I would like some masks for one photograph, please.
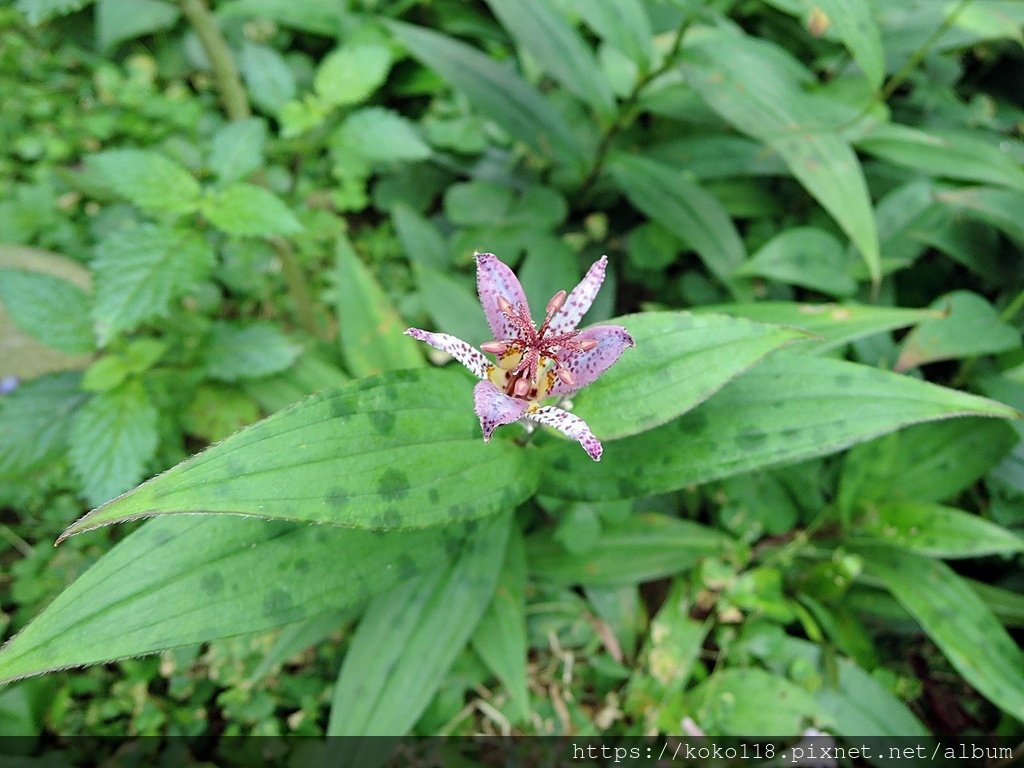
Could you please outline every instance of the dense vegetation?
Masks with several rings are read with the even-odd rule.
[[[1024,311],[1024,5],[1010,0],[479,0],[94,0],[20,0],[0,11],[0,634],[11,640],[0,655],[0,734],[680,733],[728,735],[1020,733],[1024,719],[1024,576],[1024,426]],[[515,268],[535,313],[605,253],[609,276],[582,326],[617,318],[637,344],[571,404],[605,445],[600,463],[552,430],[502,426],[485,445],[473,408],[473,377],[401,332],[414,325],[479,344],[493,338],[475,294],[473,252],[490,251]]]

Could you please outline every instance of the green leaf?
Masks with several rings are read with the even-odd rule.
[[[214,256],[206,240],[193,231],[146,224],[136,227],[117,230],[104,238],[97,247],[93,268],[96,280],[96,295],[93,314],[100,345],[105,346],[117,333],[134,328],[143,321],[166,314],[172,300],[182,295],[206,277],[212,269]]]
[[[246,41],[241,48],[238,61],[240,71],[253,103],[265,112],[276,115],[284,106],[296,97],[297,87],[295,76],[285,59],[273,47],[254,44]]]
[[[1021,346],[1021,335],[1015,328],[1001,321],[995,309],[983,297],[968,291],[957,291],[938,298],[931,305],[933,309],[946,312],[948,316],[922,322],[906,336],[894,370],[903,371],[931,362],[1003,352]]]
[[[854,448],[845,459],[838,500],[840,508],[847,511],[854,510],[859,503],[900,499],[924,501],[943,501],[971,486],[1002,459],[1013,447],[1017,440],[1014,430],[1008,423],[976,419],[958,419],[953,421],[919,425]]]
[[[70,456],[73,467],[81,482],[83,495],[91,505],[98,505],[128,489],[143,477],[148,463],[154,456],[157,446],[157,412],[139,381],[131,381],[114,390],[96,395],[75,413],[70,435]]]
[[[0,651],[0,682],[60,668],[96,663],[288,625],[329,610],[358,606],[372,595],[444,562],[466,536],[457,526],[387,534],[237,518],[188,516],[151,521],[120,543],[63,592]]]
[[[906,549],[924,555],[942,558],[968,558],[996,554],[1013,554],[1024,550],[1024,539],[1000,526],[974,514],[936,504],[911,500],[890,501],[869,507],[867,515],[859,520],[855,532],[857,536],[864,535],[881,543]]]
[[[16,0],[16,7],[25,14],[30,24],[38,25],[54,16],[66,15],[89,5],[94,0]]]
[[[848,304],[812,304],[789,302],[758,302],[701,306],[692,310],[699,315],[720,313],[743,317],[762,323],[771,323],[799,328],[814,336],[794,343],[800,348],[820,354],[836,349],[858,339],[911,325],[939,316],[937,312],[930,310]]]
[[[317,71],[313,89],[324,103],[334,106],[342,106],[362,102],[386,81],[391,65],[391,53],[387,46],[373,43],[352,43],[341,45],[324,58]]]
[[[586,102],[599,114],[607,118],[615,112],[615,101],[611,88],[592,52],[555,6],[545,0],[485,0],[493,13],[514,38],[519,48],[527,50],[541,67],[563,86]]]
[[[290,368],[280,374],[256,380],[242,380],[241,385],[245,392],[255,399],[265,413],[273,413],[314,393],[340,386],[346,382],[348,378],[335,365],[313,349],[307,349]]]
[[[1024,171],[1015,157],[997,146],[976,138],[977,134],[964,134],[947,132],[929,133],[912,127],[889,123],[879,123],[867,134],[857,139],[856,143],[859,149],[893,163],[924,171],[932,176],[1002,185],[1024,192]]]
[[[600,36],[635,62],[642,71],[646,71],[653,58],[653,41],[654,35],[646,9],[640,0],[571,0],[570,7]]]
[[[114,192],[140,208],[148,211],[181,214],[195,210],[200,200],[200,186],[188,171],[178,163],[157,152],[131,149],[114,149],[90,156],[86,161],[86,165],[101,175]]]
[[[391,212],[396,231],[404,252],[413,263],[439,270],[447,268],[450,262],[446,243],[441,233],[435,225],[405,203],[398,203]]]
[[[735,550],[736,542],[724,533],[691,521],[657,514],[635,514],[622,523],[608,525],[594,546],[585,552],[575,553],[569,551],[548,533],[542,533],[527,540],[527,553],[531,577],[560,584],[617,585],[643,583],[690,570],[701,558],[727,556]]]
[[[864,558],[868,574],[880,579],[888,590],[919,623],[959,673],[976,689],[994,704],[1018,720],[1024,720],[1024,654],[989,609],[981,603],[965,582],[944,563],[897,548],[884,545],[858,545],[852,549]]]
[[[727,736],[766,737],[800,733],[811,723],[817,727],[828,729],[833,721],[821,709],[811,693],[782,676],[757,668],[729,668],[715,673],[692,691],[689,698],[695,710],[693,719],[709,732]]]
[[[688,179],[682,171],[674,170],[648,159],[619,154],[612,157],[609,167],[617,183],[636,207],[670,231],[695,250],[711,272],[728,285],[733,271],[742,265],[746,259],[745,248],[731,219],[719,201],[698,185]],[[738,292],[735,285],[730,285],[734,293]]]
[[[959,214],[971,216],[989,224],[1005,233],[1019,244],[1024,244],[1024,225],[1019,214],[1024,204],[1024,194],[1015,190],[1010,190],[987,187],[942,189],[934,195],[938,201]]]
[[[546,493],[565,498],[596,500],[622,499],[661,493],[756,469],[826,455],[911,424],[960,416],[1018,417],[1018,411],[1000,403],[873,368],[842,361],[778,352],[730,384],[700,407],[666,425],[634,437],[606,443],[601,463],[592,462],[576,445],[561,441],[544,447],[542,466],[549,468],[542,481]]]
[[[852,149],[825,121],[837,112],[834,104],[823,98],[810,95],[803,90],[801,80],[811,81],[810,74],[773,44],[728,32],[715,31],[686,46],[683,68],[689,82],[713,109],[742,131],[762,141],[781,155],[794,176],[830,214],[856,245],[863,257],[873,281],[877,282],[881,274],[878,238],[871,202],[860,165]]]
[[[698,405],[774,350],[802,336],[800,332],[792,329],[762,325],[742,319],[711,315],[695,315],[684,312],[648,312],[615,319],[630,331],[636,343],[636,348],[625,350],[621,358],[598,381],[575,396],[575,411],[601,439],[614,439],[635,434],[663,424]]]
[[[344,7],[324,3],[319,0],[228,0],[217,5],[216,16],[223,19],[238,18],[265,19],[273,21],[280,25],[327,38],[337,37],[348,12]]]
[[[291,210],[275,194],[264,188],[244,183],[236,183],[216,193],[204,202],[203,213],[212,224],[229,235],[244,236],[262,236],[294,234],[302,230],[302,225]]]
[[[182,425],[189,434],[199,437],[209,443],[214,443],[225,438],[239,429],[258,420],[260,416],[259,407],[255,401],[239,390],[222,385],[204,384],[196,390],[186,410],[182,415]]]
[[[68,437],[74,412],[87,397],[79,387],[81,376],[76,373],[61,373],[42,376],[24,383],[13,392],[0,398],[0,444],[5,448],[0,453],[0,477],[19,477],[41,465],[59,461],[67,449]]]
[[[220,183],[230,183],[243,178],[261,167],[267,135],[266,122],[259,118],[250,118],[228,123],[214,135],[208,161],[209,167],[217,176]]]
[[[525,546],[519,529],[514,524],[510,530],[508,547],[493,598],[478,625],[472,638],[472,647],[484,662],[505,686],[518,720],[525,723],[530,711],[527,684],[527,657],[528,651],[525,596],[527,569]]]
[[[23,270],[0,269],[0,300],[17,327],[51,347],[70,354],[91,352],[95,344],[89,316],[89,295],[70,281],[42,272]]]
[[[364,157],[370,160],[390,162],[423,160],[431,156],[431,149],[422,138],[412,122],[396,112],[378,107],[371,107],[352,112],[346,117],[339,130],[339,138],[346,146],[354,148]]]
[[[272,323],[260,322],[243,325],[230,321],[216,321],[213,325],[205,354],[207,374],[212,378],[224,381],[235,381],[246,378],[258,378],[283,371],[295,361],[301,350],[300,346],[292,342]]]
[[[79,520],[65,532],[65,536],[120,521],[148,516],[188,512],[228,513],[377,530],[419,528],[483,517],[516,506],[534,491],[537,478],[528,453],[505,439],[484,445],[472,406],[472,390],[463,376],[435,369],[400,371],[354,382],[310,398],[241,431]]]
[[[544,96],[515,73],[483,53],[455,39],[421,27],[392,21],[387,26],[403,45],[426,66],[437,73],[456,89],[464,93],[479,111],[495,121],[514,138],[523,142],[542,155],[561,160],[581,170],[586,152],[565,121]]]
[[[735,275],[760,276],[783,283],[805,287],[835,296],[848,296],[856,291],[856,283],[848,273],[849,262],[846,249],[830,232],[813,227],[793,227],[783,231],[771,239],[754,254],[751,259],[734,272]]]
[[[180,11],[176,6],[163,0],[98,0],[95,17],[97,41],[101,49],[110,50],[122,42],[174,27],[180,16]]]
[[[494,565],[504,560],[511,516],[504,513],[484,522],[471,534],[456,564],[429,572],[373,599],[355,633],[337,680],[327,733],[332,736],[377,736],[406,734],[421,716],[445,678],[448,669],[465,646],[494,594],[499,570]]]
[[[340,328],[339,339],[342,353],[348,370],[359,377],[396,369],[420,367],[425,363],[415,341],[403,334],[406,326],[386,295],[359,259],[346,236],[339,234],[336,247],[337,307]]]

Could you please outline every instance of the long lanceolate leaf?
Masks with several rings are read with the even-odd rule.
[[[780,352],[734,381],[700,407],[655,430],[606,444],[604,458],[596,470],[561,443],[545,447],[544,465],[552,470],[541,479],[544,492],[563,497],[594,500],[636,497],[660,493],[764,467],[825,455],[911,424],[967,415],[1012,418],[1020,416],[1015,409],[994,401],[862,365]]]
[[[301,522],[311,522],[366,529],[408,529],[459,522],[512,508],[533,493],[537,481],[525,451],[501,439],[484,446],[472,409],[471,383],[452,372],[435,370],[397,371],[353,383],[308,399],[238,433],[82,518],[65,532],[65,536],[128,519],[174,513],[230,513]]]
[[[271,629],[334,610],[362,605],[372,595],[441,564],[460,549],[466,534],[464,526],[437,527],[422,531],[378,533],[219,516],[154,520],[119,544],[76,581],[0,651],[0,682],[64,667],[98,663],[187,644]]]
[[[496,122],[513,137],[525,143],[543,155],[581,165],[584,158],[578,140],[552,105],[542,94],[508,68],[500,65],[483,53],[450,37],[417,26],[390,21],[388,27],[416,58],[435,71],[456,89],[464,93],[477,109]]]
[[[878,237],[870,199],[862,170],[851,147],[826,121],[839,123],[850,118],[845,112],[831,109],[834,105],[822,97],[814,98],[803,91],[798,77],[810,77],[789,58],[780,61],[781,53],[775,46],[732,33],[715,32],[686,47],[686,63],[682,66],[688,80],[710,106],[740,130],[762,141],[781,155],[792,173],[831,215],[855,243],[874,281],[880,280],[881,269]]]

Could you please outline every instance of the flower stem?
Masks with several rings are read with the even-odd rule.
[[[211,64],[225,111],[231,121],[247,119],[251,114],[247,93],[242,83],[229,46],[207,5],[205,0],[180,0],[182,12],[194,29]]]

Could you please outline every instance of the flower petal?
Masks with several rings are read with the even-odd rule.
[[[499,390],[489,381],[481,381],[474,388],[474,410],[480,420],[485,442],[489,442],[493,430],[498,426],[515,422],[519,420],[530,405],[527,401],[510,397]]]
[[[407,328],[405,334],[445,352],[457,360],[480,379],[486,379],[490,370],[493,366],[481,352],[466,342],[449,334],[433,333],[414,328]]]
[[[529,306],[520,282],[511,269],[491,253],[476,253],[478,294],[494,339],[501,340],[514,338],[518,335],[516,329],[501,311],[498,304],[499,297],[503,297],[514,307],[520,303],[529,317]]]
[[[528,412],[525,418],[552,427],[577,440],[592,459],[596,461],[600,460],[603,450],[601,442],[593,435],[585,421],[567,411],[551,406],[544,406]]]
[[[580,321],[589,309],[597,295],[604,280],[607,262],[607,256],[603,256],[592,265],[583,279],[567,297],[565,303],[549,324],[551,333],[556,334],[574,330]]]
[[[553,396],[571,394],[593,382],[618,359],[626,347],[635,347],[635,342],[625,328],[615,325],[589,327],[581,332],[572,340],[578,342],[589,340],[597,340],[597,346],[587,351],[561,357],[561,367],[568,369],[572,375],[572,385],[568,384],[557,378],[547,394]]]

